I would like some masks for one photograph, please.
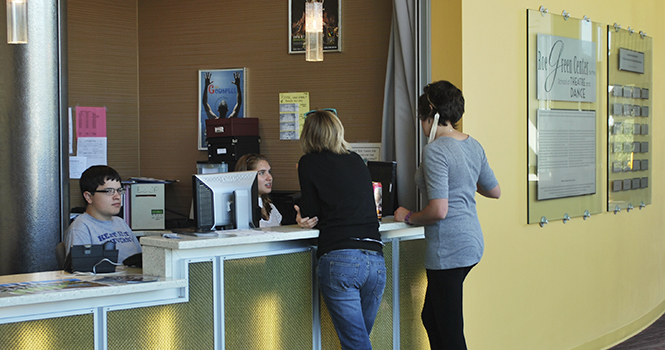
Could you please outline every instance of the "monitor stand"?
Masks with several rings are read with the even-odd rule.
[[[195,228],[180,228],[176,229],[172,229],[172,232],[178,234],[194,236],[201,237],[217,237],[218,235],[216,231],[215,230],[211,230]]]

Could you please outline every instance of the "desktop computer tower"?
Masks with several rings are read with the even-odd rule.
[[[165,229],[165,204],[164,183],[136,183],[129,186],[129,193],[127,194],[130,198],[129,209],[130,218],[129,219],[129,224],[132,230],[136,230]]]

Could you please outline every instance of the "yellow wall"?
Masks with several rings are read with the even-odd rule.
[[[431,24],[431,32],[432,40],[438,44],[432,46],[432,58],[436,57],[437,61],[431,68],[433,77],[446,77],[441,78],[449,81],[461,89],[463,88],[462,83],[462,21],[461,5],[462,0],[455,0],[437,1],[431,1],[431,11],[432,15]],[[440,19],[445,17],[445,21]],[[433,14],[442,14],[437,16]]]
[[[542,228],[538,225],[527,225],[527,165],[526,9],[537,10],[540,4],[529,1],[498,2],[485,0],[464,0],[461,7],[462,46],[460,70],[467,104],[463,129],[482,142],[502,188],[502,198],[498,201],[479,199],[478,209],[486,240],[485,257],[469,276],[465,285],[465,317],[467,341],[471,349],[600,349],[615,343],[647,326],[665,311],[665,285],[663,281],[665,262],[664,216],[662,148],[665,129],[659,116],[665,107],[659,92],[664,91],[665,71],[662,66],[664,51],[662,43],[664,2],[657,0],[640,1],[594,0],[584,1],[554,0],[546,4],[550,14],[560,14],[565,9],[575,18],[590,17],[592,21],[611,25],[617,23],[646,33],[654,38],[653,64],[653,160],[651,186],[654,201],[644,209],[618,213],[604,212],[588,219],[576,218],[566,224],[552,221]],[[433,35],[433,80],[448,79],[438,65],[449,64],[444,57],[448,40]],[[432,22],[445,21],[452,16],[437,6],[432,6]],[[604,150],[600,162],[607,163]],[[603,136],[608,131],[604,128],[600,132]],[[602,196],[606,198],[605,183]]]

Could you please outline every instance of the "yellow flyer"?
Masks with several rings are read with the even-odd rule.
[[[298,140],[303,127],[305,117],[304,114],[309,111],[309,92],[296,92],[292,93],[279,93],[280,140]]]

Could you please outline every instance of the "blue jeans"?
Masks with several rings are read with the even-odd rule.
[[[320,292],[323,297],[339,338],[342,349],[350,349],[355,350],[372,349],[369,336],[380,305],[386,282],[386,272],[385,263],[382,253],[370,250],[350,249],[333,250],[319,258],[317,271],[318,275]]]

